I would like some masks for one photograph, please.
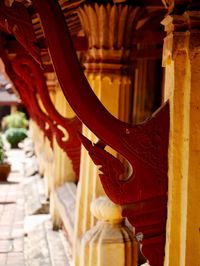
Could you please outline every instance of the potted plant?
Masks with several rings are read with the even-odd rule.
[[[18,143],[24,140],[27,136],[27,130],[24,128],[9,128],[5,131],[5,135],[6,139],[10,144],[12,149],[13,148],[17,148],[18,147]]]
[[[0,179],[1,183],[3,180],[3,182],[7,181],[7,178],[11,170],[11,166],[6,160],[6,155],[5,151],[4,146],[1,135],[0,136]]]

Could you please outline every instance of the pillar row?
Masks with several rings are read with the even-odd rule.
[[[85,57],[84,68],[85,66],[85,74],[93,90],[102,103],[112,115],[128,123],[130,107],[131,79],[129,74],[131,47],[131,37],[133,30],[134,20],[140,9],[131,7],[127,5],[93,4],[85,4],[79,10],[79,16],[85,33],[88,38],[89,49]],[[81,155],[80,176],[80,180],[78,186],[78,190],[76,216],[76,226],[75,239],[77,239],[87,230],[94,226],[96,220],[90,211],[90,204],[93,199],[104,194],[104,192],[98,176],[98,168],[93,163],[84,147],[82,147]],[[85,126],[83,126],[83,134],[94,143],[98,140],[95,135]],[[116,155],[116,151],[109,150],[112,154]]]
[[[166,245],[165,265],[181,266],[186,265],[200,265],[200,247],[199,228],[200,212],[199,214],[200,204],[199,195],[200,181],[199,177],[200,173],[199,161],[200,161],[200,100],[200,89],[199,91],[200,78],[200,11],[188,11],[181,15],[172,15],[167,17],[163,22],[168,35],[165,39],[163,53],[163,64],[166,70],[165,81],[165,99],[170,101],[170,131],[169,154],[169,183],[168,206],[167,236]]]

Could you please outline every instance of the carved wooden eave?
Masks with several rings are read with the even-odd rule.
[[[36,61],[40,62],[40,55],[39,48],[36,43],[36,38],[34,33],[32,24],[31,19],[27,11],[26,7],[24,7],[21,3],[13,2],[12,7],[8,7],[3,4],[5,3],[1,1],[0,6],[0,28],[6,33],[14,35],[18,42],[34,57]]]
[[[7,0],[9,1],[1,1],[0,8],[0,13],[1,17],[0,22],[0,28],[1,34],[5,37],[5,41],[4,48],[12,59],[15,54],[22,53],[27,51],[39,62],[43,63],[43,68],[45,72],[54,72],[52,64],[45,41],[43,33],[41,26],[40,20],[37,13],[34,9],[32,5],[32,1],[25,0],[21,0],[13,1]],[[88,45],[87,40],[83,34],[81,34],[81,26],[76,11],[77,7],[85,0],[79,0],[72,3],[64,0],[60,0],[59,3],[68,25],[70,32],[73,37],[73,41],[77,51],[87,50]]]
[[[79,172],[80,156],[80,142],[77,137],[76,132],[81,130],[81,124],[77,117],[70,119],[65,118],[58,113],[50,99],[49,93],[44,76],[40,67],[29,55],[23,54],[15,57],[12,62],[12,66],[15,72],[16,76],[15,83],[20,93],[24,100],[27,104],[29,108],[28,109],[36,113],[37,118],[38,116],[37,122],[44,132],[49,134],[49,130],[55,136],[58,144],[66,153],[72,161],[74,171],[78,177]],[[38,94],[47,113],[47,114],[42,111],[38,103],[37,96]],[[49,140],[52,141],[52,138]]]
[[[156,44],[158,42],[153,42],[152,37],[153,35],[156,40],[158,34],[161,30],[154,27],[160,25],[159,21],[163,19],[164,15],[167,11],[161,1],[151,1],[134,1],[134,4],[130,1],[117,1],[118,4],[122,2],[128,2],[129,4],[143,8],[144,18],[139,21],[137,28],[138,33],[143,36],[147,40]],[[82,28],[80,22],[77,12],[78,8],[87,1],[82,0],[74,1],[60,0],[58,5],[60,5],[72,37],[74,45],[75,45],[76,51],[86,51],[88,48],[87,38],[83,34]],[[35,9],[32,5],[32,1],[22,1],[18,0],[17,2],[20,2],[25,4],[31,17],[35,36],[37,40],[38,47],[40,48],[40,55],[43,66],[45,72],[53,72],[53,69],[50,57],[48,52],[43,33],[41,26],[40,19]],[[144,54],[144,58],[161,58],[161,53],[160,48],[152,50],[154,48],[150,48],[143,52],[140,50],[137,54],[137,50],[133,52],[132,58],[142,59]],[[10,47],[10,53],[14,52],[14,50],[18,49],[18,45],[13,41],[7,43],[7,47]],[[143,24],[148,25],[148,30],[152,28],[151,38],[145,36],[145,28]],[[8,1],[9,3],[14,5],[14,1]],[[112,2],[115,3],[115,1]],[[157,15],[154,14],[157,13]],[[134,40],[133,43],[134,46]]]
[[[76,117],[73,119],[67,119],[63,117],[57,112],[50,99],[49,94],[42,71],[39,66],[41,66],[44,72],[54,72],[50,58],[41,29],[41,25],[37,26],[38,20],[35,16],[34,9],[28,4],[28,9],[21,3],[12,1],[6,6],[1,2],[0,10],[1,18],[0,22],[2,34],[1,39],[1,57],[4,62],[6,69],[18,92],[25,104],[29,112],[30,116],[39,126],[52,143],[53,134],[54,134],[60,147],[64,150],[72,161],[74,171],[77,177],[79,176],[80,148],[80,142],[77,137],[76,132],[81,130],[81,123]],[[75,36],[75,40],[78,44],[78,47],[81,49],[80,43],[87,48],[87,42],[81,37]],[[42,110],[38,102],[36,95],[40,97],[46,110],[46,113]],[[73,27],[74,22],[70,20],[69,24],[74,33],[77,31],[77,27]],[[31,78],[30,74],[37,77],[35,79]],[[73,6],[67,9],[72,9],[75,7]],[[31,55],[35,60],[31,59]]]
[[[40,16],[46,39],[56,73],[64,94],[74,110],[80,118],[95,134],[101,140],[96,144],[91,144],[85,137],[81,136],[82,141],[96,164],[101,165],[101,180],[107,195],[116,203],[122,205],[124,214],[136,228],[136,232],[142,231],[144,235],[143,246],[143,250],[152,265],[163,265],[165,238],[166,212],[167,204],[167,157],[168,143],[169,121],[169,107],[167,103],[150,119],[144,123],[136,126],[133,126],[122,122],[113,117],[103,106],[94,94],[89,85],[83,73],[78,60],[62,13],[60,7],[57,2],[50,0],[46,1],[34,0],[33,2]],[[104,150],[107,144],[124,156],[130,164],[130,173],[127,180],[120,180],[120,176],[124,174],[124,167],[119,161]]]
[[[167,104],[154,116],[148,122],[135,127],[120,121],[111,116],[98,100],[91,90],[83,74],[66,27],[67,21],[74,43],[80,43],[80,32],[83,33],[80,22],[75,11],[83,1],[71,2],[67,1],[39,0],[33,0],[33,6],[29,5],[27,10],[33,26],[31,30],[36,39],[31,43],[39,49],[39,60],[44,71],[51,72],[55,69],[60,84],[66,97],[75,111],[84,123],[99,137],[100,141],[94,145],[82,136],[81,139],[96,163],[102,165],[102,171],[101,180],[107,195],[115,202],[122,205],[124,214],[136,228],[136,232],[142,231],[144,235],[143,246],[143,251],[153,265],[162,265],[164,253],[167,192],[167,157],[169,117]],[[130,46],[136,46],[138,35],[145,37],[145,31],[152,29],[152,42],[161,45],[163,35],[159,35],[159,41],[156,33],[160,31],[159,21],[166,11],[160,1],[150,1],[146,0],[133,2],[142,10],[134,28],[138,31],[132,41],[128,40]],[[45,93],[46,89],[39,85],[37,90],[49,115],[58,124],[62,124],[66,127],[64,120],[56,112]],[[130,174],[126,181],[119,180],[124,173],[124,167],[119,161],[104,150],[107,144],[124,156],[130,164]],[[27,99],[28,95],[23,90],[21,94],[29,109],[32,109]],[[84,35],[81,35],[84,45],[77,49],[88,50]],[[132,58],[142,57],[145,53],[136,50]],[[8,58],[16,46],[9,45]],[[18,72],[18,67],[13,63],[14,68],[20,77],[24,77],[24,74]],[[57,126],[53,123],[50,128],[56,135]],[[37,85],[44,81],[40,76],[37,80]],[[34,109],[37,110],[37,102],[33,100]],[[28,64],[23,59],[19,65]],[[31,114],[37,119],[38,113]],[[5,32],[13,35],[15,31]],[[22,42],[23,48],[28,48]],[[149,56],[148,49],[145,56]],[[30,73],[36,71],[31,68]],[[153,56],[162,56],[155,53]],[[12,54],[20,52],[15,50]],[[32,61],[31,67],[36,63]],[[15,2],[10,8],[15,7]],[[40,65],[37,65],[37,72]],[[26,80],[30,78],[26,75]]]

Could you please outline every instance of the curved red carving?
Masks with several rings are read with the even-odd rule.
[[[24,104],[25,105],[30,117],[33,119],[44,133],[45,137],[47,137],[49,140],[52,148],[53,144],[53,139],[52,128],[50,127],[51,123],[51,121],[41,109],[35,97],[30,93],[29,92],[27,86],[20,77],[16,77],[14,81],[15,86]],[[25,94],[25,89],[28,92],[26,93]]]
[[[27,77],[30,73],[31,76],[31,73],[25,71],[24,76],[21,76],[17,70],[16,64],[17,60],[20,61],[20,56],[18,56],[16,61],[16,57],[13,59],[12,64],[12,68],[15,74],[14,80],[13,81],[18,92],[29,113],[30,117],[35,121],[44,133],[45,135],[49,140],[52,146],[53,137],[52,132],[52,124],[51,120],[41,109],[38,103],[36,92],[34,91],[34,87],[32,87],[32,83],[30,81]]]
[[[168,103],[163,107],[146,122],[136,126],[132,126],[126,123],[120,121],[111,115],[104,107],[92,91],[80,67],[63,15],[57,2],[52,0],[33,0],[40,15],[45,35],[56,73],[63,91],[69,103],[80,118],[94,133],[101,141],[93,146],[86,138],[81,137],[82,141],[91,154],[95,163],[102,165],[101,171],[105,172],[101,175],[101,180],[107,195],[116,203],[123,205],[123,215],[128,217],[132,225],[136,227],[136,231],[142,231],[144,235],[143,246],[143,250],[152,265],[160,266],[163,265],[165,237],[166,213],[167,191],[167,157],[169,125],[169,108]],[[119,176],[124,172],[124,167],[118,160],[103,150],[106,144],[110,146],[124,156],[130,163],[130,173],[129,178],[125,181],[119,180]]]
[[[142,250],[144,254],[149,260],[151,265],[163,265],[165,241],[165,233],[167,213],[167,201],[168,179],[167,175],[168,165],[167,155],[168,147],[169,121],[169,106],[167,102],[163,107],[148,120],[140,125],[134,126],[129,125],[126,129],[128,131],[120,138],[124,143],[124,147],[132,153],[132,158],[129,157],[129,162],[132,167],[132,173],[127,180],[121,180],[120,177],[125,171],[122,163],[116,158],[104,150],[105,145],[100,142],[96,144],[92,144],[89,140],[82,135],[80,135],[81,140],[96,165],[100,165],[100,178],[105,191],[109,198],[118,204],[122,205],[122,215],[128,218],[129,221],[135,228],[136,233],[142,232],[144,236],[142,243],[143,247]]]
[[[79,173],[80,155],[80,141],[77,136],[77,131],[81,131],[81,123],[77,117],[70,119],[65,118],[59,114],[51,101],[45,79],[38,63],[33,60],[29,55],[25,54],[16,56],[12,63],[13,68],[15,72],[20,78],[20,83],[22,78],[27,85],[29,90],[23,86],[22,98],[24,93],[26,96],[28,91],[29,101],[31,96],[32,100],[32,109],[36,109],[39,114],[43,116],[43,121],[48,121],[49,126],[55,136],[57,141],[59,145],[67,154],[72,161],[73,167],[77,177]],[[48,116],[41,111],[37,101],[36,94],[38,93],[46,110],[48,114]],[[62,130],[66,131],[67,137]],[[59,128],[62,126],[63,130]]]
[[[1,27],[7,32],[13,34],[22,46],[39,62],[40,62],[40,51],[38,46],[37,45],[37,41],[35,36],[33,27],[31,19],[28,13],[27,9],[22,3],[14,2],[11,7],[9,7],[5,6],[4,1],[0,1],[0,27]]]

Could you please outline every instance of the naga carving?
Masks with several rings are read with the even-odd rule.
[[[53,0],[35,0],[33,1],[40,16],[49,49],[57,76],[64,94],[74,110],[79,117],[86,125],[100,140],[97,144],[93,144],[81,135],[81,139],[96,164],[101,166],[101,173],[100,177],[106,193],[115,203],[122,205],[124,215],[136,229],[136,232],[142,232],[144,236],[142,243],[144,254],[153,266],[163,266],[167,204],[167,195],[168,183],[167,175],[168,163],[167,158],[169,126],[169,105],[167,103],[153,115],[150,119],[145,122],[135,126],[130,125],[115,118],[107,111],[95,95],[89,85],[83,73],[79,63],[62,13],[59,4]],[[110,146],[126,158],[130,166],[130,173],[125,181],[120,178],[124,171],[124,167],[119,161],[104,150],[106,145]]]
[[[37,115],[39,115],[39,121],[37,121],[44,131],[51,130],[53,134],[54,134],[59,145],[66,153],[72,161],[73,167],[77,177],[79,172],[80,156],[80,141],[77,136],[76,132],[81,130],[81,124],[80,120],[76,117],[71,119],[64,118],[55,108],[50,98],[45,78],[39,64],[28,55],[24,54],[22,55],[16,56],[12,63],[13,68],[18,77],[16,81],[18,87],[21,91],[20,95],[23,97],[27,97],[24,101],[29,104],[28,109],[31,110],[37,110]],[[40,109],[36,95],[38,94],[48,114],[46,114]],[[48,130],[45,124],[45,121],[48,125]],[[21,87],[20,84],[24,84]]]

